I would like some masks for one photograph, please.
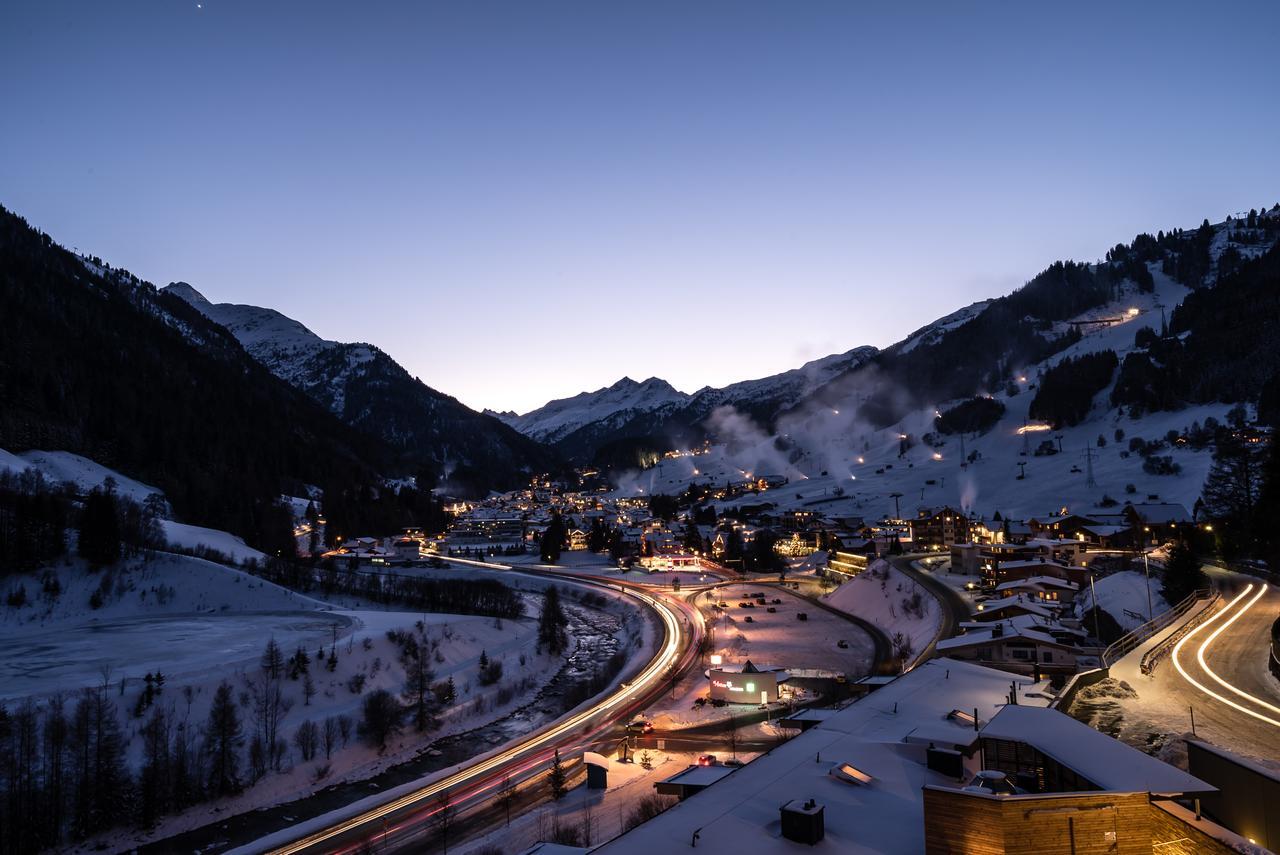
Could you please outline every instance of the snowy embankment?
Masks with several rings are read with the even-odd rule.
[[[242,538],[224,531],[176,522],[172,520],[162,520],[160,523],[165,537],[169,544],[175,548],[192,550],[207,549],[225,556],[238,563],[250,560],[265,560],[265,554],[247,545]]]
[[[1161,594],[1162,584],[1158,575],[1154,570],[1149,582],[1143,571],[1124,571],[1098,579],[1094,585],[1099,606],[1113,618],[1127,632],[1143,624],[1154,615],[1158,615],[1171,608]],[[1093,595],[1087,586],[1077,597],[1077,613],[1082,615],[1093,609]]]
[[[148,497],[154,494],[163,495],[159,489],[127,477],[92,460],[66,451],[53,451],[31,450],[16,455],[0,449],[0,468],[22,471],[28,468],[34,468],[42,473],[46,479],[56,482],[71,482],[83,493],[100,486],[109,478],[115,482],[115,492],[139,502],[145,502]]]
[[[0,448],[0,470],[7,469],[16,472],[35,469],[52,482],[71,482],[80,493],[101,487],[110,480],[116,493],[143,504],[152,495],[164,497],[160,489],[128,477],[95,461],[69,452],[33,450],[15,454]],[[265,555],[249,546],[240,538],[223,531],[161,519],[160,524],[166,540],[176,549],[194,551],[211,550],[236,562],[265,559]]]
[[[824,602],[839,610],[863,619],[880,629],[898,649],[894,652],[909,661],[926,648],[935,638],[941,625],[941,605],[931,593],[884,560],[876,560],[862,573],[825,596]],[[904,640],[909,647],[901,647]]]

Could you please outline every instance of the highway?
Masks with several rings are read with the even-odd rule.
[[[616,581],[550,572],[539,572],[568,582],[622,590],[655,613],[663,625],[664,637],[658,652],[634,679],[594,703],[468,765],[441,776],[418,789],[311,832],[269,851],[281,855],[358,851],[364,843],[375,842],[382,848],[402,848],[431,832],[441,809],[459,814],[492,798],[508,776],[515,783],[542,776],[557,748],[566,762],[649,704],[666,689],[673,666],[678,673],[696,664],[704,626],[699,612],[679,599],[653,595],[640,586]],[[506,565],[486,565],[496,569],[513,570]],[[248,847],[252,851],[261,851],[262,847]]]

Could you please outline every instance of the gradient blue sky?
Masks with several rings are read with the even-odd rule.
[[[1275,90],[1280,4],[1073,4],[639,3],[407,3],[250,1],[6,0],[0,7],[0,201],[62,241],[159,283],[186,279],[213,300],[273,306],[329,338],[375,342],[426,382],[474,406],[521,410],[628,376],[662,376],[686,391],[786,370],[805,360],[864,344],[885,345],[962,304],[1011,290],[1058,257],[1091,260],[1140,231],[1188,225],[1280,199],[1280,107]]]

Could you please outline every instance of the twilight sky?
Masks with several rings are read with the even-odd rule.
[[[61,241],[158,283],[187,280],[213,300],[273,306],[328,338],[375,342],[423,380],[472,406],[522,410],[619,379],[660,376],[687,391],[787,370],[805,360],[865,344],[884,346],[960,305],[1009,291],[1059,257],[1093,261],[1118,240],[1280,201],[1280,109],[1275,90],[1280,4],[1150,4],[954,4],[762,3],[342,2],[271,0],[6,0],[0,7],[0,201]]]

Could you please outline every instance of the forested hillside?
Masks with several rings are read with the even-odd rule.
[[[163,489],[178,517],[234,532],[267,549],[284,545],[290,519],[276,501],[281,494],[303,495],[304,485],[373,485],[382,464],[390,457],[385,446],[343,424],[303,394],[286,385],[247,355],[233,337],[180,299],[164,294],[126,274],[92,268],[16,215],[0,208],[0,314],[6,326],[0,345],[0,447],[16,451],[31,448],[62,449],[81,454]]]

